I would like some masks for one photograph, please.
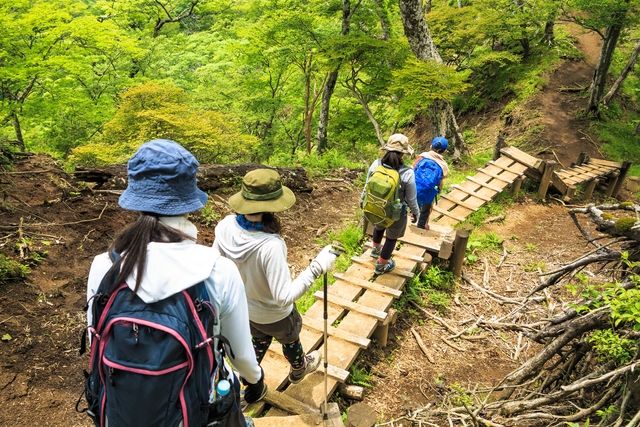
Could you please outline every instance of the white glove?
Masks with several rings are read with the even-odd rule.
[[[337,256],[333,249],[331,245],[326,245],[319,253],[311,262],[309,267],[313,273],[316,278],[327,272],[333,268],[336,260]]]

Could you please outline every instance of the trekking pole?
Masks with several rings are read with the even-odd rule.
[[[328,273],[325,272],[323,276],[323,311],[324,329],[323,333],[324,347],[324,394],[325,396],[323,410],[323,425],[328,427],[328,373],[327,375],[328,367],[328,297]]]

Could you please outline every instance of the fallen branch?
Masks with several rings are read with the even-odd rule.
[[[411,332],[413,335],[420,349],[429,361],[431,363],[435,363],[434,359],[432,357],[429,353],[421,337],[417,331],[413,328],[411,328]]]

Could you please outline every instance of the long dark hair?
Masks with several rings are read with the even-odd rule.
[[[382,164],[390,167],[398,171],[403,164],[402,153],[395,151],[387,151],[384,155],[381,160]]]
[[[137,221],[131,224],[116,237],[110,249],[123,256],[123,259],[120,271],[116,281],[116,285],[123,283],[136,268],[136,282],[133,292],[137,292],[140,286],[146,267],[146,261],[147,247],[150,242],[178,242],[187,239],[193,240],[193,238],[180,231],[167,226],[161,223],[156,215],[149,213],[141,213]]]
[[[274,213],[266,212],[262,214],[263,231],[268,233],[277,234],[281,234],[282,228],[281,223],[278,217]]]

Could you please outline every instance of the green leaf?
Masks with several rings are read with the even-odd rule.
[[[0,340],[4,342],[11,341],[13,338],[10,334],[6,333],[5,334],[4,333],[0,339]]]

